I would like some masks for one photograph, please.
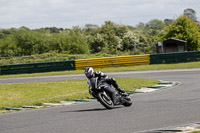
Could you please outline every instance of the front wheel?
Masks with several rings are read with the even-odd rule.
[[[104,107],[108,109],[112,109],[114,106],[114,105],[110,97],[104,92],[99,92],[97,95],[99,101]]]
[[[131,100],[130,96],[128,96],[124,98],[123,101],[124,101],[123,104],[125,107],[128,107],[132,105],[132,98]]]

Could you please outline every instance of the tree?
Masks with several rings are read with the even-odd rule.
[[[72,30],[70,30],[71,32],[71,34],[75,34],[80,36],[84,36],[84,31],[81,27],[77,26],[73,26]]]
[[[62,43],[65,43],[65,36],[63,35],[58,34],[54,34],[50,36],[50,45],[49,50],[51,51],[55,51],[59,53],[62,52],[62,45],[65,45]]]
[[[110,21],[105,21],[105,24],[103,25],[102,26],[100,29],[99,33],[102,34],[103,39],[104,37],[104,42],[106,49],[108,53],[112,53],[113,54],[117,52],[117,49],[120,43],[119,40],[120,42],[119,36],[118,38],[115,31],[117,26],[115,23],[114,23]]]
[[[184,10],[184,14],[183,15],[188,17],[192,20],[196,22],[197,22],[196,11],[190,8],[188,8]]]
[[[66,43],[68,43],[69,47],[69,53],[72,54],[85,54],[89,52],[89,48],[85,37],[74,34],[69,36],[66,38]]]
[[[0,55],[4,57],[15,56],[19,55],[18,54],[18,49],[16,43],[17,43],[15,39],[14,40],[13,36],[8,36],[6,37],[5,37],[1,39],[0,40]]]
[[[84,26],[84,30],[88,33],[97,32],[95,31],[99,28],[98,25],[92,24],[87,24]]]
[[[176,20],[173,19],[165,19],[164,21],[165,25],[169,26],[171,24]]]
[[[136,27],[137,29],[142,31],[142,29],[143,31],[145,27],[145,23],[141,22],[138,22],[140,23],[136,25]]]
[[[191,19],[186,16],[180,16],[175,22],[170,25],[166,34],[161,38],[165,39],[163,40],[173,38],[184,40],[187,41],[187,49],[188,51],[192,51],[197,50],[199,46],[198,47],[199,38],[200,40],[200,35],[199,28],[196,22],[192,21]]]
[[[135,32],[135,33],[136,38],[133,44],[132,42],[134,49],[138,49],[133,51],[136,51],[136,54],[141,53],[139,54],[154,53],[156,51],[155,44],[156,44],[159,37],[165,33],[166,25],[163,21],[157,19],[153,19],[146,23],[139,23],[139,25],[137,25]]]
[[[37,54],[41,54],[48,51],[48,41],[46,41],[46,37],[45,35],[41,33],[36,31],[32,31],[27,29],[22,28],[18,30],[14,36],[16,38],[18,51],[20,55],[24,56],[27,55]]]
[[[76,34],[68,35],[62,35],[59,34],[57,35],[52,36],[53,38],[51,42],[51,49],[52,51],[63,52],[71,54],[83,54],[88,53],[89,50],[88,45],[85,38],[77,35]]]
[[[133,27],[122,25],[119,25],[114,23],[110,21],[105,21],[105,24],[100,28],[100,32],[99,33],[103,36],[104,40],[104,43],[108,53],[112,53],[113,54],[117,53],[117,51],[119,51],[124,50],[124,52],[128,48],[130,44],[129,40],[130,40],[127,35],[129,31],[133,30]],[[129,29],[130,27],[131,29],[131,30]]]
[[[145,29],[147,30],[148,34],[153,36],[158,35],[161,30],[164,29],[165,25],[166,24],[161,21],[162,20],[155,19],[154,19],[150,21],[145,25]]]
[[[96,34],[92,36],[92,35],[88,37],[88,42],[90,47],[91,53],[97,53],[102,51],[105,46],[104,38],[103,38],[101,34],[97,33]]]
[[[130,42],[128,36],[127,38],[123,38],[122,42],[123,46],[122,49],[123,51],[130,50]]]

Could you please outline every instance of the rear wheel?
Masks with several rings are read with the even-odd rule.
[[[104,107],[108,109],[112,109],[114,106],[114,105],[110,97],[104,92],[99,92],[97,95],[99,101]]]

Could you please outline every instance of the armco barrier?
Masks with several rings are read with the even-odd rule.
[[[200,51],[189,51],[187,52],[181,52],[169,53],[153,54],[150,55],[150,64],[164,64],[179,63],[185,62],[200,61]]]
[[[169,53],[154,54],[148,55],[150,54],[142,55],[123,56],[115,57],[96,58],[90,59],[81,59],[73,61],[61,61],[53,62],[33,63],[26,64],[8,65],[1,65],[0,68],[0,75],[16,74],[31,73],[45,72],[58,71],[73,70],[84,69],[87,67],[101,68],[110,67],[131,66],[139,65],[156,64],[163,64],[178,63],[185,62],[200,61],[200,51],[191,51],[187,52],[183,52]]]
[[[99,58],[87,59],[83,59],[75,60],[75,65],[77,70],[79,69],[83,69],[87,67],[101,68],[110,67],[115,67],[126,66],[143,65],[149,64],[149,59],[150,61],[149,54],[145,54],[147,55],[137,55],[127,56],[111,57]]]
[[[0,68],[0,75],[16,74],[31,73],[46,72],[57,71],[74,70],[75,70],[75,61],[58,61],[56,62],[51,62],[35,63],[24,64],[10,65],[1,65]]]

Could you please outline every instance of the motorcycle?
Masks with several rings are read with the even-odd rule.
[[[89,90],[90,94],[100,102],[105,108],[109,109],[113,109],[115,107],[113,106],[120,105],[125,105],[123,106],[128,107],[132,105],[132,101],[130,96],[126,93],[122,93],[116,90],[115,91],[117,98],[117,103],[118,104],[114,105],[113,100],[111,95],[103,89],[106,86],[112,87],[113,89],[112,85],[109,84],[104,82],[100,82],[102,81],[97,79],[99,78],[91,78],[88,80]]]

